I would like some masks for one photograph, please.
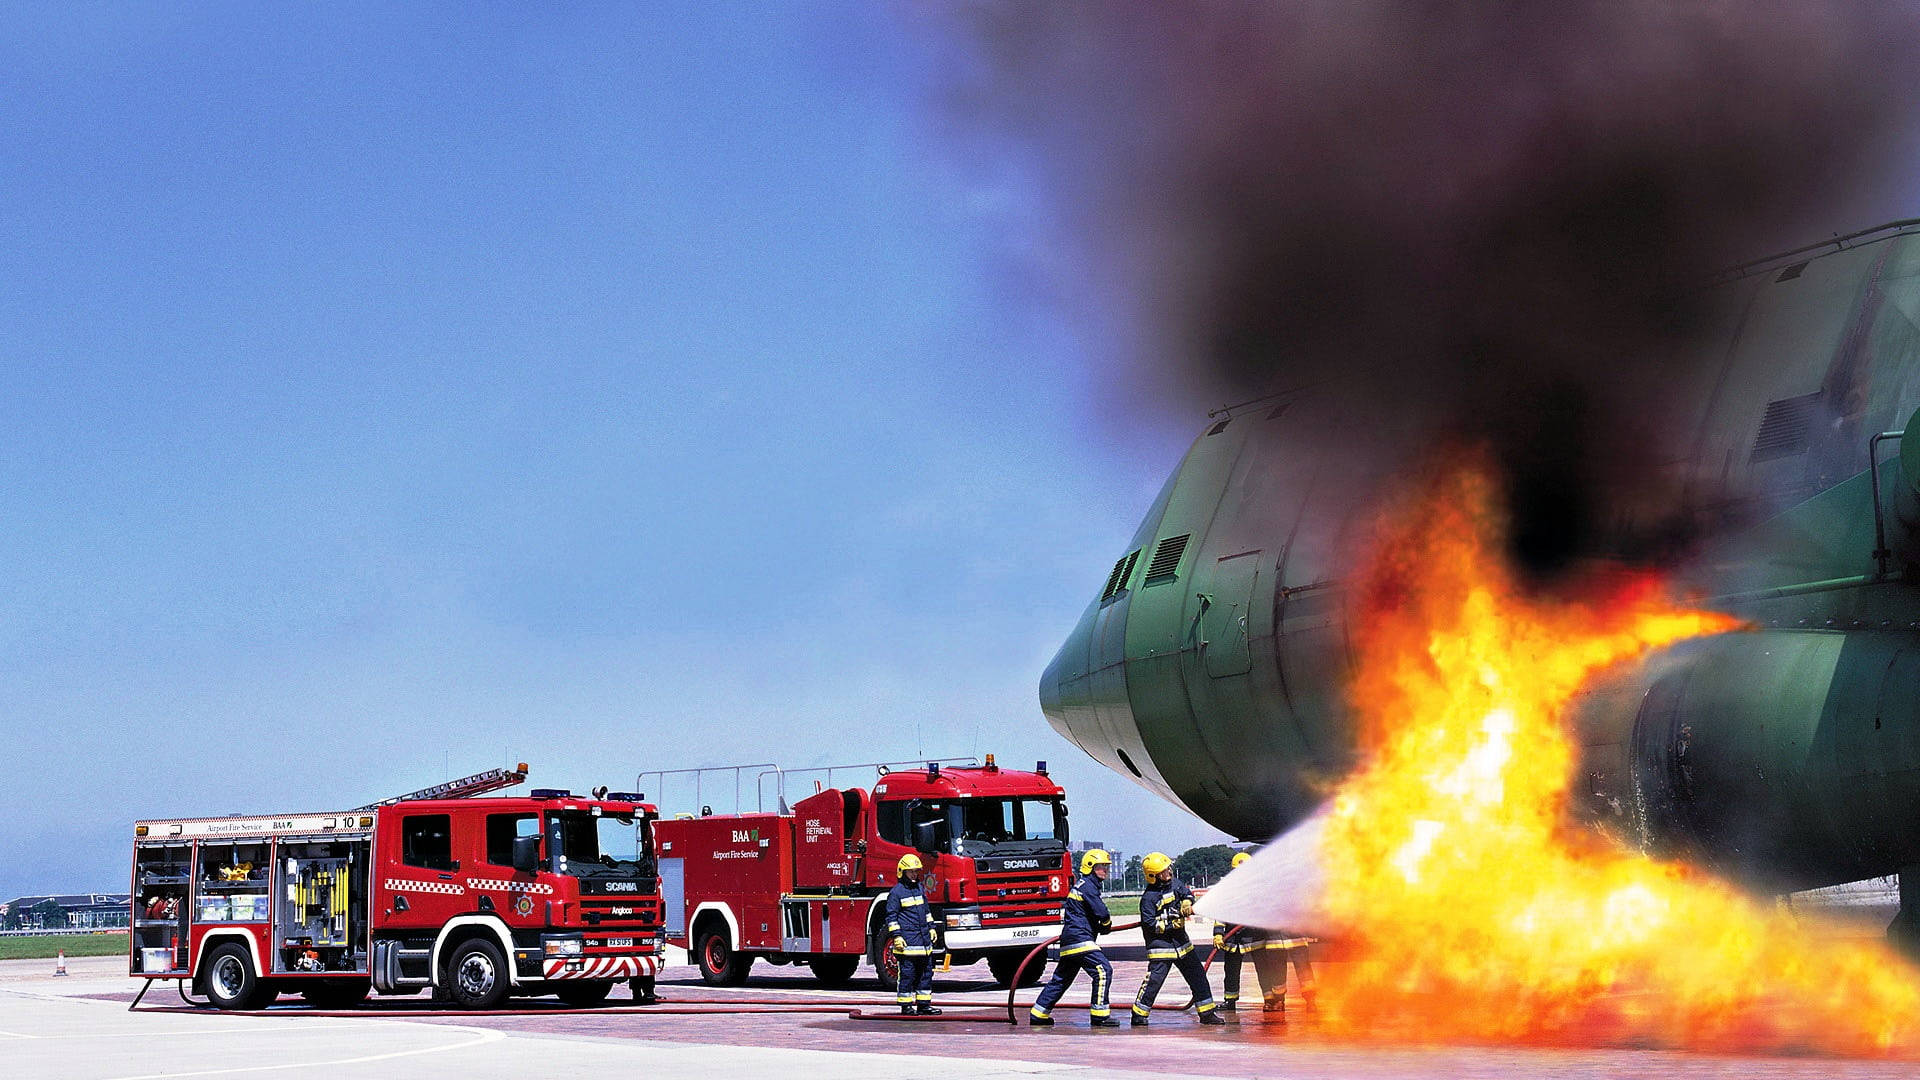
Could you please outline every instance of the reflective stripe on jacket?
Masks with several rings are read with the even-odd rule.
[[[934,918],[931,906],[919,885],[898,880],[889,892],[886,908],[886,930],[889,941],[896,938],[905,942],[906,950],[895,950],[904,955],[927,955],[933,947]]]
[[[1112,920],[1101,894],[1102,886],[1098,878],[1085,874],[1077,880],[1063,902],[1062,931],[1059,943],[1059,954],[1064,957],[1097,950],[1097,936],[1111,930]]]
[[[1214,945],[1225,953],[1249,953],[1261,947],[1266,938],[1266,931],[1248,926],[1232,926],[1217,921],[1214,925]]]
[[[1141,929],[1148,949],[1149,959],[1170,959],[1192,948],[1181,910],[1182,901],[1190,903],[1195,899],[1192,890],[1182,882],[1176,881],[1167,886],[1151,886],[1143,893],[1140,900]]]

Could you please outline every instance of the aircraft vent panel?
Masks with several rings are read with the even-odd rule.
[[[1822,395],[1816,393],[1770,402],[1766,408],[1750,458],[1752,463],[1803,453],[1809,448],[1814,425],[1819,413]]]
[[[1216,435],[1224,431],[1230,422],[1231,418],[1220,420],[1211,427],[1207,433],[1208,436]]]
[[[1286,413],[1290,406],[1291,402],[1284,402],[1277,405],[1267,414],[1266,419],[1270,421],[1278,419]]]
[[[1118,559],[1111,572],[1101,596],[1103,602],[1112,598],[1125,591],[1140,551],[1136,550]]]
[[[1803,261],[1788,266],[1781,270],[1775,280],[1777,284],[1797,279],[1809,265],[1809,261]]]
[[[1191,534],[1183,534],[1178,536],[1162,539],[1156,547],[1150,562],[1145,579],[1145,584],[1172,578],[1175,574]]]

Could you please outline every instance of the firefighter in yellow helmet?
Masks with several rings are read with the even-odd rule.
[[[1225,995],[1224,1008],[1229,1011],[1237,1009],[1243,962],[1250,955],[1263,992],[1263,1011],[1273,1012],[1286,1010],[1287,966],[1290,961],[1303,993],[1311,1007],[1314,990],[1314,976],[1306,948],[1315,939],[1254,927],[1229,927],[1217,922],[1214,927],[1214,944],[1223,956]],[[1237,870],[1252,856],[1242,851],[1232,858],[1232,868]]]
[[[886,928],[889,946],[898,961],[896,996],[902,1015],[939,1015],[941,1011],[931,1005],[932,966],[938,949],[937,930],[931,908],[922,888],[923,863],[916,854],[909,853],[899,858],[897,880],[889,893],[886,908]]]
[[[1213,925],[1213,943],[1221,958],[1224,975],[1223,1011],[1237,1011],[1244,962],[1251,954],[1264,986],[1267,982],[1267,969],[1257,949],[1265,935],[1261,930],[1247,926],[1232,926],[1216,921]],[[1236,870],[1249,860],[1250,854],[1240,851],[1232,857],[1231,866]]]
[[[1090,972],[1093,982],[1090,1016],[1093,1027],[1119,1027],[1111,1017],[1108,997],[1113,967],[1098,946],[1097,936],[1112,929],[1112,919],[1101,896],[1102,883],[1111,869],[1111,856],[1104,850],[1096,848],[1081,855],[1080,876],[1064,901],[1058,958],[1053,975],[1031,1007],[1030,1022],[1031,1026],[1052,1026],[1051,1012],[1082,968]]]
[[[1194,1007],[1202,1024],[1219,1026],[1225,1023],[1217,1013],[1202,959],[1195,953],[1184,924],[1193,911],[1194,894],[1188,886],[1174,879],[1171,859],[1163,853],[1154,852],[1144,857],[1142,865],[1148,884],[1140,899],[1140,926],[1146,940],[1149,968],[1132,1008],[1131,1024],[1136,1027],[1148,1025],[1152,1005],[1169,971],[1177,966],[1192,992]]]

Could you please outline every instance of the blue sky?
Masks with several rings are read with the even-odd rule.
[[[1072,792],[1078,835],[1176,850],[1218,834],[1094,766],[1044,724],[1034,683],[1201,420],[1177,410],[1133,416],[1113,398],[1112,347],[1019,284],[1043,213],[1017,167],[942,137],[935,27],[856,7],[686,4],[553,10],[512,7],[53,6],[0,12],[0,676],[0,711],[14,773],[0,795],[0,895],[122,887],[133,817],[346,806],[508,760],[530,760],[540,782],[624,785],[638,769],[774,759],[796,764],[994,750],[1007,762],[1046,757]]]

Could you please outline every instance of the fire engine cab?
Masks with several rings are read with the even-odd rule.
[[[776,963],[806,963],[823,985],[844,985],[865,958],[890,987],[897,978],[897,960],[887,948],[883,910],[901,855],[918,853],[927,867],[923,884],[940,924],[943,948],[956,967],[986,959],[995,977],[1007,986],[1030,947],[1053,933],[1071,880],[1064,790],[1048,777],[1043,761],[1031,772],[1000,769],[989,754],[983,767],[943,767],[939,761],[911,770],[889,771],[883,766],[835,766],[878,769],[872,789],[824,787],[780,812],[687,815],[661,820],[655,831],[668,941],[687,950],[707,983],[738,986],[757,957]],[[1042,972],[1030,969],[1027,981],[1036,981]]]
[[[130,973],[137,978],[185,980],[222,1009],[262,1009],[282,992],[298,993],[320,1008],[352,1005],[370,993],[412,994],[424,989],[467,1009],[494,1008],[511,994],[552,994],[579,1008],[604,1002],[616,981],[631,980],[636,998],[650,999],[660,943],[661,912],[650,832],[656,811],[637,794],[596,792],[594,799],[538,788],[528,797],[474,797],[524,780],[526,765],[514,770],[494,770],[346,812],[140,821],[134,828]]]

